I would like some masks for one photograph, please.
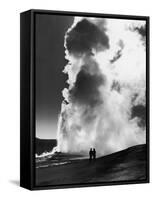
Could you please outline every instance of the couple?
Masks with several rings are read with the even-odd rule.
[[[89,155],[89,160],[95,160],[96,158],[96,152],[95,148],[91,149],[93,148],[90,148]]]

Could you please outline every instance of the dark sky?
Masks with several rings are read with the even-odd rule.
[[[73,22],[73,17],[69,16],[62,16],[42,14],[37,14],[36,17],[36,137],[43,138],[56,138],[57,122],[61,104],[62,100],[62,96],[61,92],[64,87],[66,87],[66,82],[67,76],[62,73],[62,71],[67,62],[64,57],[65,56],[64,49],[64,37],[65,33],[70,26]]]

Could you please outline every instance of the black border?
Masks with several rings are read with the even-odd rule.
[[[39,10],[32,9],[21,14],[30,13],[31,18],[30,23],[31,26],[30,31],[30,51],[31,49],[30,58],[30,92],[29,96],[30,100],[30,141],[30,155],[29,159],[31,164],[30,169],[31,172],[29,177],[31,181],[29,186],[28,189],[33,190],[51,189],[68,188],[85,187],[98,186],[119,185],[132,184],[145,183],[149,183],[149,174],[150,169],[149,156],[150,152],[149,147],[149,107],[150,102],[149,101],[149,90],[150,92],[149,83],[149,60],[150,56],[149,41],[149,26],[150,28],[149,21],[149,16],[141,16],[127,15],[109,14],[91,13],[77,12],[61,11]],[[121,19],[140,20],[145,20],[146,22],[146,136],[147,152],[146,150],[147,156],[147,161],[146,165],[147,175],[146,180],[120,181],[113,181],[108,183],[100,182],[96,183],[72,184],[51,185],[43,186],[37,186],[35,183],[35,148],[35,124],[36,118],[35,114],[36,108],[35,100],[36,92],[35,76],[36,66],[35,67],[36,60],[35,62],[36,56],[35,57],[36,50],[35,52],[36,39],[35,34],[36,36],[36,15],[39,14],[51,15],[72,16],[76,16],[93,17]],[[22,184],[20,185],[24,187]],[[22,47],[21,50],[22,52]]]

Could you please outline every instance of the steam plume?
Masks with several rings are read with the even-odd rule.
[[[145,81],[145,68],[146,63],[145,46],[145,22],[141,21],[112,19],[90,18],[86,18],[76,17],[72,26],[67,32],[65,36],[65,52],[68,63],[63,72],[67,74],[68,78],[67,82],[69,87],[64,89],[62,93],[64,98],[61,107],[61,112],[59,116],[58,127],[58,141],[57,150],[64,152],[77,152],[87,153],[90,147],[95,147],[99,155],[104,155],[138,144],[145,143],[145,118],[143,114],[145,110],[145,92],[146,88]]]

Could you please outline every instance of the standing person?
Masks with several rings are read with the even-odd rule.
[[[96,157],[96,151],[94,147],[93,152],[93,158],[95,161]]]
[[[93,152],[91,147],[90,149],[89,154],[89,158],[90,162],[92,159]]]

